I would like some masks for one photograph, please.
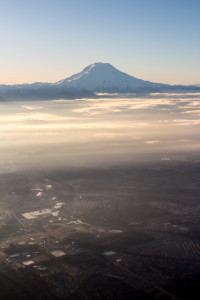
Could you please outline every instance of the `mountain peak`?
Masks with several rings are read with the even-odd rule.
[[[66,86],[66,85],[72,88],[81,89],[98,92],[103,90],[104,92],[121,90],[132,90],[133,88],[137,88],[144,85],[144,81],[136,78],[120,71],[108,63],[96,62],[91,64],[85,68],[79,73],[56,83]]]
[[[146,92],[153,92],[181,90],[200,91],[200,86],[172,86],[164,84],[141,80],[118,70],[109,63],[96,62],[91,64],[85,68],[79,73],[55,83],[39,83],[16,85],[0,85],[0,100],[5,99],[9,99],[13,100],[20,99],[63,99],[67,98],[71,99],[83,97],[87,98],[99,93],[121,93],[125,94],[129,93]]]
[[[85,68],[83,70],[81,73],[83,72],[87,72],[93,70],[91,69],[96,70],[102,70],[107,71],[105,70],[113,69],[118,70],[114,68],[111,64],[107,63],[100,62],[96,62],[92,64],[91,64]]]

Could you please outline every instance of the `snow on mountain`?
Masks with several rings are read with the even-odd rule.
[[[132,91],[136,89],[149,86],[151,83],[147,81],[141,80],[122,72],[118,70],[108,63],[94,63],[85,68],[83,71],[63,80],[56,83],[57,85],[61,85],[67,87],[78,89],[82,89],[92,91],[98,92],[115,91]]]
[[[44,83],[36,82],[32,84],[0,85],[0,101],[9,100],[25,100],[30,99],[34,100],[63,99],[70,99],[90,97],[94,97],[96,93],[120,93],[143,92],[156,92],[185,90],[186,91],[191,90],[200,91],[200,87],[196,86],[175,86],[147,81],[142,80],[129,75],[120,71],[108,63],[102,63],[95,63],[88,66],[82,71],[72,76],[54,83]]]

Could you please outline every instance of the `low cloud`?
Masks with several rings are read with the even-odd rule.
[[[140,160],[150,160],[154,155],[154,159],[171,158],[170,153],[181,151],[191,155],[193,151],[200,151],[199,133],[200,129],[200,96],[191,94],[177,94],[160,94],[148,96],[121,98],[116,99],[103,97],[96,99],[92,98],[88,99],[62,100],[39,102],[30,101],[26,103],[1,103],[0,122],[0,167],[7,166],[11,169],[26,167],[43,166],[88,166],[113,164],[125,161],[129,163]]]
[[[36,110],[44,108],[42,106],[36,107],[25,105],[23,105],[22,108],[29,110]]]

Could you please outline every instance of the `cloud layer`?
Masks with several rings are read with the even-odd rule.
[[[181,94],[162,94],[156,93],[149,96],[137,98],[133,96],[122,98],[85,99],[38,102],[30,102],[26,105],[22,103],[1,103],[0,120],[0,166],[2,170],[24,168],[36,166],[50,167],[69,166],[88,166],[136,162],[144,159],[149,160],[153,157],[160,160],[164,158],[169,159],[179,152],[189,155],[200,150],[200,141],[199,137],[200,127],[200,94],[195,93]]]

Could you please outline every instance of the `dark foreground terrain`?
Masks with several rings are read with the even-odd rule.
[[[4,173],[0,176],[0,299],[71,299],[194,299],[198,299],[200,295],[199,287],[200,275],[200,166],[200,162],[163,160],[159,163],[142,166],[134,166],[103,169],[74,169],[62,171],[55,171],[28,173]]]

